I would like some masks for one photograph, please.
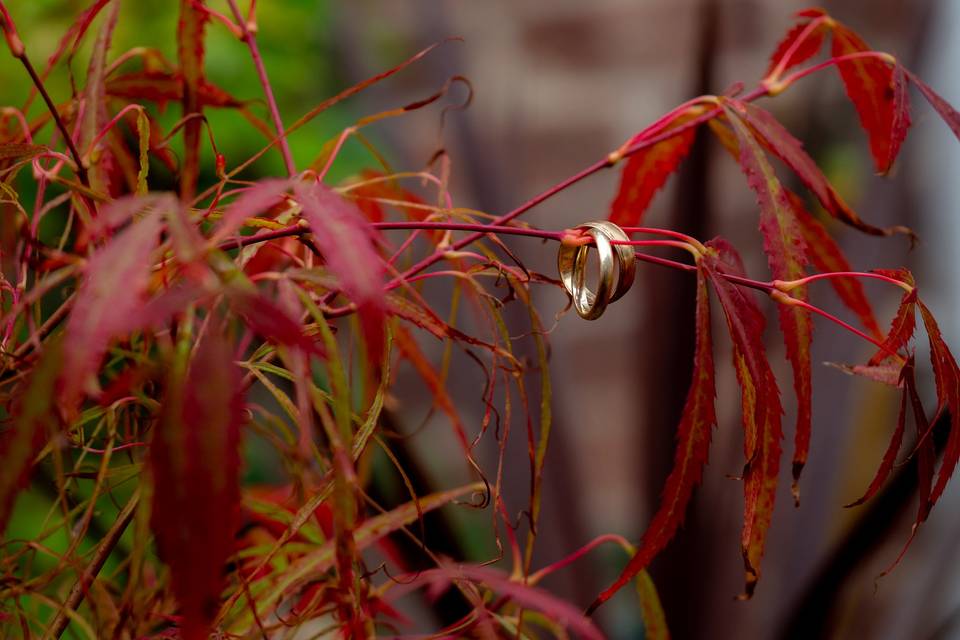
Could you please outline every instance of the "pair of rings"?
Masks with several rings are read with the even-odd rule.
[[[630,239],[620,227],[610,221],[594,221],[581,224],[575,228],[584,230],[593,239],[599,260],[599,281],[595,292],[586,285],[587,258],[592,245],[577,246],[562,244],[558,254],[558,268],[562,284],[572,299],[575,310],[583,319],[594,320],[601,316],[609,303],[621,298],[631,288],[635,274],[635,259],[634,248],[629,245],[613,245],[610,241],[626,241]]]

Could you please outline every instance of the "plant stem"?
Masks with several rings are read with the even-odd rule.
[[[906,283],[891,277],[876,273],[870,272],[854,272],[844,271],[842,272],[827,272],[815,274],[801,279],[790,281],[782,281],[774,283],[777,288],[783,291],[788,291],[800,286],[823,279],[843,278],[847,277],[854,278],[875,279],[895,285],[908,292],[912,291],[913,287]]]
[[[267,101],[272,120],[278,135],[278,142],[284,161],[288,176],[293,176],[297,173],[286,135],[285,130],[268,76],[257,43],[256,38],[249,28],[249,21],[243,17],[235,0],[226,0],[242,32],[244,41],[248,47]]]
[[[68,596],[51,624],[46,631],[44,638],[58,639],[66,628],[70,619],[66,611],[74,611],[79,607],[91,585],[104,565],[129,524],[132,520],[139,502],[140,494],[138,489],[127,503],[95,551],[92,559],[72,587]]]

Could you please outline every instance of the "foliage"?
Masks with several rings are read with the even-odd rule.
[[[914,417],[922,488],[915,526],[925,522],[960,460],[960,369],[907,270],[854,272],[821,220],[825,215],[869,235],[912,234],[905,227],[879,228],[864,221],[847,205],[796,139],[755,101],[777,95],[812,73],[836,67],[865,132],[877,171],[890,171],[911,123],[908,86],[913,85],[960,137],[960,116],[891,55],[873,51],[852,31],[819,10],[801,11],[755,90],[692,99],[630,138],[621,148],[506,214],[494,216],[453,205],[447,186],[449,159],[441,150],[422,171],[395,172],[363,135],[363,127],[439,103],[459,77],[416,103],[364,117],[321,146],[307,169],[299,171],[288,138],[339,102],[412,66],[442,42],[325,101],[285,127],[259,53],[254,2],[244,14],[233,0],[226,16],[196,0],[180,1],[176,64],[149,47],[110,55],[119,1],[97,0],[78,16],[43,69],[36,70],[3,2],[0,16],[8,48],[35,84],[22,108],[4,108],[0,128],[2,315],[0,530],[5,530],[24,487],[51,486],[55,499],[32,539],[4,538],[0,560],[0,622],[23,635],[60,636],[68,626],[86,637],[206,637],[212,631],[270,636],[289,627],[359,637],[415,628],[403,611],[415,597],[424,606],[451,592],[464,608],[440,633],[527,637],[543,634],[602,637],[588,614],[633,580],[650,638],[669,635],[646,567],[677,532],[706,462],[717,415],[710,293],[718,301],[731,340],[744,426],[744,599],[756,589],[780,473],[783,412],[780,391],[762,339],[766,322],[755,291],[775,300],[798,405],[792,463],[795,500],[810,444],[812,314],[818,314],[878,348],[870,362],[846,370],[902,389],[898,424],[875,478],[857,504],[870,499],[887,479],[903,443],[908,409]],[[591,241],[577,230],[541,230],[515,222],[522,214],[582,179],[623,162],[622,180],[609,217],[630,232],[660,238],[628,241],[646,263],[690,271],[697,280],[695,371],[677,433],[676,453],[660,506],[636,548],[617,535],[605,535],[538,571],[532,565],[551,422],[547,333],[532,300],[536,287],[560,284],[521,265],[500,238],[511,234],[583,246]],[[738,161],[757,199],[762,245],[773,279],[749,279],[737,250],[722,238],[704,242],[672,231],[638,226],[652,198],[708,129]],[[398,369],[407,365],[422,379],[460,448],[462,485],[419,496],[394,451],[396,434],[388,427]],[[539,580],[612,541],[631,556],[621,575],[586,611],[541,589]],[[206,42],[215,29],[246,45],[269,110],[266,120],[205,75]],[[498,553],[488,558],[438,558],[423,542],[425,513],[441,509],[479,512]],[[519,409],[527,428],[530,487],[522,542],[501,490],[511,414]],[[918,311],[929,338],[939,413],[949,414],[951,425],[940,463],[917,387],[912,343]],[[259,154],[232,166],[219,150],[206,113],[238,110],[266,140]],[[486,379],[480,425],[467,424],[446,387],[455,349],[477,365]],[[283,462],[287,482],[269,489],[241,483],[243,439],[266,442]],[[369,492],[373,457],[389,458],[411,495],[402,504],[384,506]],[[70,97],[50,96],[44,79],[93,39],[86,75]],[[860,283],[867,278],[902,288],[903,300],[889,330],[883,333]],[[371,148],[374,167],[337,184],[328,176],[351,138]],[[811,304],[809,288],[826,279],[864,327],[859,330]],[[269,154],[281,159],[285,175],[248,181],[250,165]],[[528,336],[512,338],[502,315],[509,304],[527,309]],[[815,213],[781,182],[778,165],[794,173],[820,209]],[[496,469],[483,469],[474,458],[478,445],[492,439],[500,455]],[[448,314],[428,304],[424,287],[447,281]],[[652,246],[684,249],[692,265],[645,253]],[[410,540],[431,566],[423,571],[398,541]],[[517,356],[517,340],[531,341],[537,361]],[[180,120],[163,124],[166,103],[180,103]],[[465,323],[459,301],[469,304],[481,322]],[[803,68],[831,39],[829,58]],[[430,342],[444,354],[438,365],[427,355]],[[37,97],[48,111],[28,119]]]

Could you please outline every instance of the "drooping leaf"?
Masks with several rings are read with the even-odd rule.
[[[19,161],[29,159],[34,157],[49,150],[47,146],[25,143],[21,143],[5,142],[0,144],[0,161],[6,161],[10,160]]]
[[[794,213],[805,242],[809,260],[819,272],[849,272],[853,269],[837,243],[827,232],[823,225],[807,211],[800,199],[794,194],[790,194],[794,209]],[[871,304],[866,295],[862,282],[857,278],[831,278],[830,283],[840,299],[858,318],[868,332],[875,337],[882,337],[883,333],[877,321]]]
[[[889,331],[881,344],[881,347],[868,363],[870,367],[890,359],[898,360],[898,352],[908,344],[914,333],[916,325],[915,318],[916,305],[918,300],[915,289],[904,294],[892,323]]]
[[[851,507],[862,504],[872,498],[886,481],[892,471],[896,457],[901,447],[905,430],[908,399],[908,392],[907,385],[903,384],[896,428],[889,444],[884,454],[880,465],[873,479],[864,494],[858,499],[844,506]],[[913,363],[911,358],[903,368],[900,377],[901,383],[905,375],[912,376]]]
[[[28,481],[35,457],[45,440],[54,415],[55,383],[60,365],[60,342],[55,340],[48,345],[25,385],[25,389],[18,396],[9,421],[11,425],[0,431],[0,459],[3,463],[0,467],[0,536],[5,530],[18,492]]]
[[[97,393],[97,384],[95,375],[109,342],[128,330],[128,317],[136,314],[148,285],[152,266],[151,253],[156,245],[161,226],[161,218],[155,209],[134,222],[93,255],[86,267],[83,280],[77,293],[73,309],[66,323],[63,350],[63,365],[61,399],[68,410],[78,402],[83,391]]]
[[[911,72],[906,71],[907,78],[913,83],[928,102],[936,111],[941,118],[949,127],[958,140],[960,140],[960,114],[943,98],[928,85]]]
[[[745,467],[743,475],[745,506],[741,543],[746,573],[745,591],[741,598],[750,598],[760,575],[760,564],[774,507],[778,479],[782,432],[780,394],[775,377],[770,367],[763,342],[764,318],[755,300],[720,274],[741,275],[740,261],[733,247],[723,240],[716,239],[706,245],[716,253],[707,253],[701,260],[723,310],[733,345],[734,365],[740,387],[744,430]],[[733,254],[735,262],[721,258]]]
[[[899,146],[891,135],[894,130],[895,110],[893,72],[889,63],[874,57],[862,57],[839,62],[837,66],[848,96],[856,109],[860,122],[868,137],[871,152],[877,173],[886,174]],[[833,24],[832,56],[837,57],[872,50],[855,32],[840,24]]]
[[[805,151],[801,142],[795,138],[768,112],[753,104],[740,101],[733,102],[736,106],[739,114],[746,121],[765,147],[782,160],[797,176],[800,180],[816,197],[827,212],[840,221],[861,231],[873,235],[889,235],[895,232],[906,233],[907,229],[901,227],[879,228],[864,222],[846,203],[836,191],[814,161]]]
[[[760,212],[760,227],[764,240],[764,248],[772,274],[776,280],[790,281],[800,279],[806,275],[807,247],[796,219],[793,203],[787,190],[781,185],[760,144],[754,136],[744,118],[749,116],[749,104],[731,99],[722,103],[726,117],[737,136],[740,153],[739,161],[751,188],[757,195]],[[799,500],[798,481],[808,456],[811,435],[812,395],[810,346],[812,341],[812,323],[809,311],[798,306],[781,303],[777,308],[780,324],[786,347],[787,358],[791,364],[797,401],[797,416],[793,462],[793,491],[795,502]],[[791,298],[807,300],[806,286],[791,289]]]
[[[337,277],[345,295],[356,304],[367,349],[367,356],[370,362],[379,363],[383,352],[383,327],[386,314],[386,304],[382,284],[383,262],[374,246],[371,228],[353,203],[347,201],[323,185],[300,183],[295,186],[295,194],[302,207],[302,214],[309,224],[315,241],[319,247],[331,272]]]
[[[769,77],[777,67],[782,65],[781,72],[801,64],[814,56],[819,52],[827,33],[827,26],[822,20],[813,25],[811,20],[804,20],[794,25],[779,44],[771,56],[768,68],[764,76]],[[826,14],[821,9],[817,15],[806,14],[802,16],[815,20]]]
[[[934,317],[927,306],[921,301],[916,301],[927,332],[930,346],[931,358],[937,389],[938,409],[946,408],[950,415],[950,430],[939,469],[928,499],[926,508],[927,512],[936,504],[953,474],[960,459],[960,368],[945,341]]]
[[[643,569],[671,540],[682,523],[693,490],[700,483],[704,466],[707,460],[712,428],[716,424],[714,366],[710,326],[710,313],[707,269],[700,268],[697,278],[696,325],[696,344],[693,377],[677,432],[673,467],[666,481],[660,504],[638,545],[638,549],[614,583],[597,597],[588,609],[588,614],[604,603]]]
[[[239,447],[244,403],[239,371],[233,361],[231,343],[210,326],[189,365],[180,359],[172,365],[160,420],[155,429],[150,449],[150,463],[154,484],[153,508],[151,522],[160,556],[170,568],[172,588],[180,607],[182,637],[186,640],[199,640],[207,637],[210,623],[218,609],[224,581],[224,565],[232,553],[240,508],[239,483]]]
[[[203,4],[205,0],[180,0],[180,9],[177,38],[179,65],[179,72],[183,79],[182,116],[186,117],[196,114],[202,114],[201,89],[205,82],[204,67],[204,38],[205,26],[209,19],[209,14],[194,5]],[[185,201],[189,200],[195,192],[199,175],[201,133],[203,124],[199,118],[194,117],[185,123],[183,128],[184,144],[184,154],[180,175],[180,196]]]
[[[692,128],[638,152],[628,158],[622,171],[617,195],[612,203],[609,219],[620,226],[634,226],[638,225],[656,193],[676,170],[689,151],[695,139],[696,129]],[[663,131],[668,131],[690,120],[690,116],[679,116]],[[631,140],[630,144],[640,141],[639,137]]]
[[[911,123],[910,110],[910,104],[906,71],[900,64],[895,64],[892,75],[893,95],[892,114],[890,136],[890,142],[887,156],[883,162],[888,171],[893,164],[907,135]]]

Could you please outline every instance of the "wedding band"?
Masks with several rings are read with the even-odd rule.
[[[617,253],[617,265],[618,269],[617,284],[609,302],[616,301],[628,292],[634,282],[635,274],[635,256],[634,247],[630,245],[612,245]],[[580,225],[581,228],[593,228],[602,232],[609,240],[620,241],[630,241],[629,237],[619,226],[612,222],[605,220],[589,222]]]
[[[635,259],[632,247],[628,245],[612,245],[611,240],[629,240],[628,236],[614,223],[607,221],[595,221],[582,224],[576,228],[585,230],[593,239],[598,253],[600,268],[600,275],[597,291],[590,290],[586,283],[586,267],[590,246],[586,245],[576,246],[562,245],[558,253],[558,269],[563,285],[572,298],[575,310],[582,318],[591,320],[599,318],[605,310],[608,303],[622,297],[630,288],[634,279],[634,269]]]

